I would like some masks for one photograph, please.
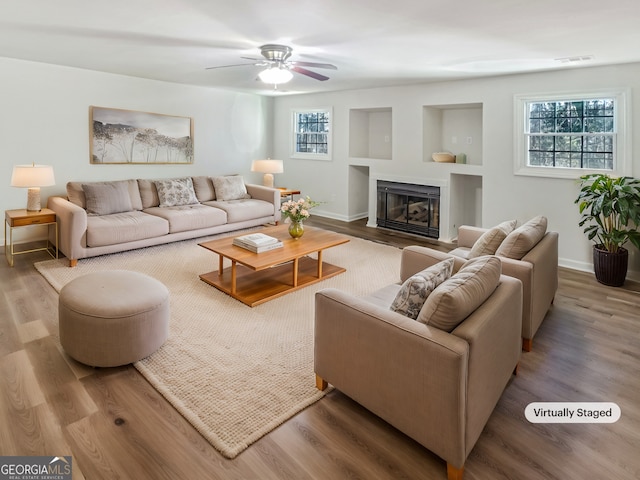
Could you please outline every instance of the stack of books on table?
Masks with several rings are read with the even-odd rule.
[[[251,251],[255,253],[260,253],[283,247],[283,243],[276,238],[260,233],[255,233],[233,238],[233,244],[237,246]]]

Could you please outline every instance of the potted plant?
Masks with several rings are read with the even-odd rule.
[[[621,286],[625,281],[628,264],[628,250],[622,246],[629,240],[636,248],[640,248],[640,233],[638,229],[640,222],[640,180],[628,176],[614,177],[599,173],[580,176],[580,193],[575,201],[579,206],[579,211],[582,216],[579,223],[590,240],[594,241],[593,254],[594,271],[598,282],[611,286]]]

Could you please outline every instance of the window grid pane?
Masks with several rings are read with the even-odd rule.
[[[527,137],[528,141],[528,166],[572,168],[613,169],[614,121],[615,100],[606,98],[589,100],[546,102],[534,102],[529,104]]]
[[[296,113],[295,130],[296,140],[295,145],[296,153],[328,154],[329,112],[319,111],[317,112],[312,112]]]

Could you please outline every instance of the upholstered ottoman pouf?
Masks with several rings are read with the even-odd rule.
[[[156,351],[168,339],[169,315],[169,293],[166,287],[159,281],[141,273],[123,270],[114,270],[88,274],[71,281],[61,289],[59,297],[59,327],[60,341],[67,354],[82,363],[98,367],[110,367],[128,364],[139,360]]]

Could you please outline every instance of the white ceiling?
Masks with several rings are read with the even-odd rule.
[[[0,56],[188,84],[235,89],[265,94],[301,93],[417,83],[500,74],[623,63],[640,61],[640,4],[639,0],[354,0],[111,0],[98,2],[83,0],[3,0],[0,4]],[[277,91],[255,79],[261,67],[247,66],[210,70],[205,67],[248,62],[240,56],[260,57],[260,45],[275,42],[293,47],[293,60],[336,64],[338,70],[315,70],[332,77],[323,83],[294,73],[294,79]],[[592,60],[563,63],[558,58],[593,56]]]

